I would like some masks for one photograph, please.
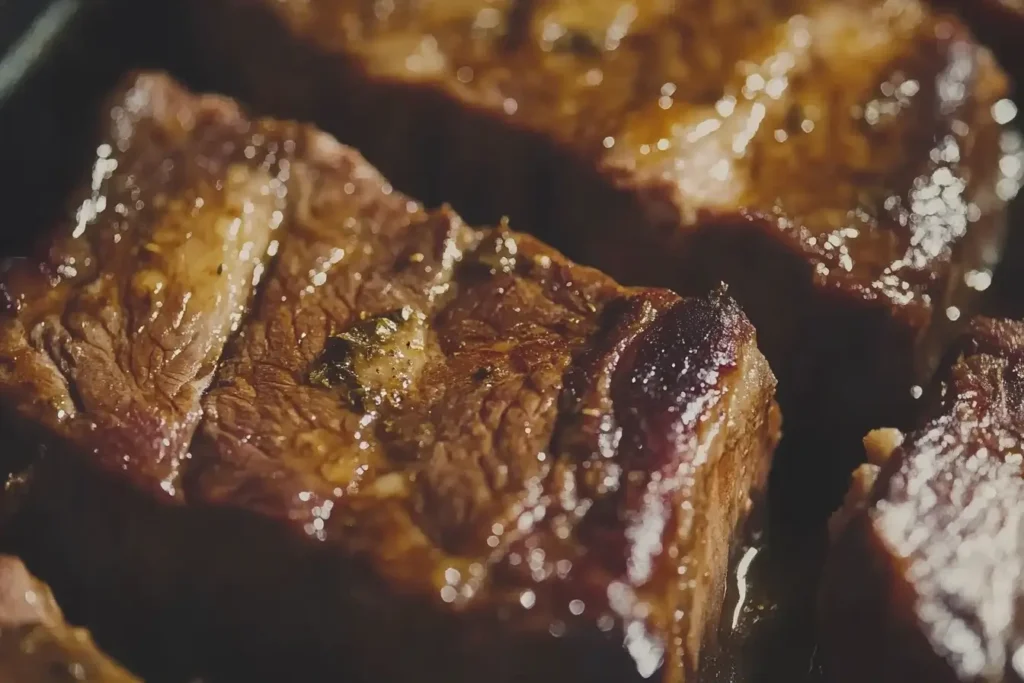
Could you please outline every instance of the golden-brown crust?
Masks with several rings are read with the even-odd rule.
[[[0,268],[0,299],[6,309],[0,321],[0,392],[19,417],[91,453],[105,468],[130,475],[157,495],[176,495],[176,478],[200,415],[199,400],[224,345],[244,311],[258,273],[262,272],[280,197],[257,191],[268,184],[273,169],[266,155],[255,161],[245,156],[246,135],[265,137],[273,132],[251,129],[236,105],[221,97],[193,100],[154,77],[141,76],[107,105],[90,177],[74,198],[66,217],[30,257],[6,259]]]

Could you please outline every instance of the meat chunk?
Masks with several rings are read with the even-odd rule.
[[[630,284],[662,285],[686,292],[706,290],[724,279],[757,328],[762,348],[781,380],[780,396],[791,430],[830,434],[908,420],[914,409],[912,387],[927,378],[978,290],[986,287],[1001,244],[1004,202],[1017,191],[1019,163],[1000,166],[1000,156],[1018,151],[992,113],[1006,91],[1005,76],[954,17],[935,13],[917,0],[630,1],[602,2],[479,0],[380,3],[357,0],[207,0],[192,3],[204,62],[221,85],[263,109],[315,120],[363,152],[398,184],[434,204],[447,200],[472,220],[492,221],[507,213],[515,226],[535,230],[571,256]]]
[[[837,531],[826,572],[822,605],[823,638],[838,682],[930,680],[936,682],[1020,681],[1024,671],[1019,652],[1024,643],[1021,585],[1024,578],[1024,481],[1021,458],[1024,447],[1024,324],[981,319],[968,335],[964,353],[952,368],[944,386],[941,408],[930,422],[908,435],[875,470],[877,480],[849,501],[844,524]]]
[[[132,683],[137,680],[97,650],[87,632],[68,626],[48,587],[32,577],[18,559],[0,555],[0,683]]]
[[[26,427],[38,428],[46,440],[59,440],[89,454],[96,465],[131,478],[141,485],[175,494],[174,482],[201,414],[199,398],[209,384],[226,339],[238,325],[272,239],[283,200],[276,193],[262,192],[276,173],[264,150],[260,159],[247,158],[243,137],[249,126],[232,103],[211,97],[197,102],[170,88],[150,88],[145,81],[121,94],[109,110],[92,169],[67,218],[33,256],[3,262],[0,301],[7,312],[0,320],[0,398]]]
[[[161,225],[166,245],[216,244],[184,260],[134,258],[94,265],[88,275],[49,274],[45,261],[28,260],[12,272],[50,275],[58,289],[33,288],[10,276],[3,285],[11,301],[0,356],[16,369],[0,376],[4,409],[23,418],[4,427],[9,435],[44,434],[46,450],[35,462],[14,540],[68,607],[107,638],[172,660],[255,680],[635,680],[692,681],[702,645],[715,632],[732,542],[752,500],[761,494],[780,427],[772,374],[756,346],[754,329],[725,292],[685,300],[665,290],[625,288],[507,226],[471,230],[448,208],[430,212],[397,191],[356,153],[310,127],[248,119],[221,99],[188,95],[163,76],[141,75],[113,100],[114,119],[139,102],[174,104],[141,108],[129,128],[116,127],[99,154],[112,165],[106,186],[139,188],[127,197],[101,190],[108,206],[70,229],[95,244],[147,244],[148,225]],[[200,332],[218,322],[237,332],[218,359],[209,340],[202,363],[160,372],[190,351]],[[136,314],[129,284],[160,282],[168,304]],[[204,386],[215,365],[216,376],[200,405],[166,400],[175,393],[146,386]],[[128,469],[109,466],[115,436],[161,446],[132,451]],[[121,393],[147,408],[157,427],[143,433],[127,408],[106,408]],[[214,236],[234,234],[244,257],[207,272],[225,253]],[[78,356],[68,329],[104,332]],[[98,282],[116,293],[104,309],[90,304]],[[123,216],[115,208],[129,198],[153,212]],[[40,315],[59,294],[58,323]],[[185,314],[173,293],[196,291]],[[246,313],[237,309],[252,287],[258,290]],[[174,160],[143,169],[139,157]],[[121,337],[113,333],[142,324],[144,333]],[[164,338],[153,317],[177,332]],[[59,230],[48,255],[67,242]],[[69,397],[64,404],[43,403],[48,396]]]

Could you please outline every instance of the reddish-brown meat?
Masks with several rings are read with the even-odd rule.
[[[834,544],[826,573],[822,607],[823,643],[839,683],[927,681],[937,683],[1017,682],[1023,678],[1024,616],[1020,609],[1024,576],[1024,471],[1024,323],[984,320],[977,322],[943,387],[940,411],[921,428],[905,437],[895,430],[876,432],[867,441],[871,463],[859,471],[846,507],[836,521]]]
[[[0,400],[8,418],[5,434],[36,454],[26,500],[15,526],[30,565],[105,642],[252,680],[623,681],[655,676],[666,682],[689,681],[716,623],[735,530],[764,483],[779,427],[772,374],[756,347],[754,329],[725,293],[684,300],[666,290],[628,289],[507,227],[472,230],[447,208],[431,212],[397,192],[357,154],[307,126],[247,118],[223,98],[191,96],[160,76],[143,75],[114,98],[85,197],[38,256],[11,263],[1,285],[10,307],[0,322]]]
[[[1004,200],[1016,192],[1020,164],[998,165],[1016,142],[1002,148],[993,109],[1007,91],[1004,75],[956,18],[936,13],[917,0],[661,0],[594,2],[562,0],[448,0],[377,2],[366,0],[204,0],[192,4],[205,66],[221,86],[266,110],[316,121],[360,149],[402,188],[433,203],[448,201],[473,220],[492,221],[508,213],[514,227],[536,231],[575,258],[630,284],[664,284],[680,291],[702,291],[724,279],[758,329],[762,347],[781,380],[780,395],[793,431],[854,435],[880,423],[908,421],[914,410],[912,386],[926,379],[978,290],[986,288],[1001,245]]]

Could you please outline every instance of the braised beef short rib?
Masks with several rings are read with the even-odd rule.
[[[729,553],[750,505],[762,490],[780,427],[772,373],[756,346],[754,329],[725,291],[687,300],[662,289],[628,289],[506,225],[472,230],[447,208],[429,212],[394,188],[356,153],[307,125],[248,118],[227,98],[190,95],[164,76],[143,74],[130,79],[108,107],[94,163],[69,214],[33,256],[7,261],[0,286],[7,307],[0,322],[0,390],[7,465],[29,481],[11,540],[35,572],[52,584],[67,610],[136,664],[148,657],[166,664],[146,674],[173,677],[165,662],[257,680],[691,681],[703,645],[717,628]]]
[[[1021,583],[1024,578],[1024,485],[1022,462],[1024,443],[1024,323],[980,319],[967,336],[961,356],[948,372],[933,419],[907,435],[895,430],[878,430],[866,438],[870,462],[858,471],[845,508],[837,514],[822,599],[823,644],[838,683],[926,681],[944,683],[1023,680],[1024,668],[1020,655],[1024,642]]]
[[[217,84],[264,110],[315,121],[361,151],[400,187],[431,203],[450,202],[472,221],[493,221],[506,213],[520,229],[533,230],[578,261],[600,268],[620,281],[699,293],[724,280],[758,329],[760,344],[777,375],[789,432],[858,436],[874,425],[907,423],[915,411],[914,387],[926,380],[979,291],[987,288],[1001,244],[1004,202],[1017,191],[1020,164],[1000,165],[1000,156],[1019,153],[1019,144],[1004,134],[1006,77],[958,19],[917,0],[752,0],[607,2],[564,0],[450,0],[375,2],[368,0],[203,0],[191,3],[203,67]],[[801,495],[816,495],[823,482],[804,482]]]

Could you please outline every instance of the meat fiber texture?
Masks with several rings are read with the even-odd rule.
[[[704,642],[714,640],[730,551],[749,506],[762,491],[780,427],[772,373],[756,346],[755,330],[724,291],[685,300],[666,290],[625,288],[507,226],[471,230],[448,208],[430,212],[396,190],[358,155],[321,131],[289,122],[248,119],[230,99],[189,94],[160,74],[134,76],[111,101],[91,172],[70,213],[33,256],[7,261],[0,286],[7,308],[0,321],[0,395],[7,466],[26,481],[10,542],[99,640],[156,679],[174,679],[174,667],[246,680],[691,681]]]
[[[822,595],[823,645],[839,683],[926,681],[937,683],[1012,682],[1024,679],[1024,615],[1021,611],[1024,570],[1024,483],[1022,460],[1024,445],[1024,323],[983,319],[975,322],[938,394],[940,406],[928,422],[906,436],[895,430],[876,432],[867,441],[872,462],[859,471],[845,509],[838,519]]]
[[[112,662],[96,648],[87,632],[68,626],[48,587],[30,575],[21,561],[11,556],[0,556],[0,683],[137,683],[136,679]]]
[[[358,148],[400,187],[433,204],[449,202],[472,221],[493,221],[506,214],[581,262],[598,267],[625,284],[662,285],[684,293],[703,292],[724,280],[758,330],[760,345],[778,377],[788,434],[851,441],[878,424],[908,425],[917,409],[915,397],[991,277],[1003,241],[1005,201],[1018,191],[1020,167],[1018,139],[1005,134],[1007,78],[959,20],[916,0],[723,0],[707,1],[447,0],[380,2],[365,0],[203,0],[190,3],[206,76],[261,109],[314,121]],[[798,473],[794,496],[818,496],[825,482]]]

